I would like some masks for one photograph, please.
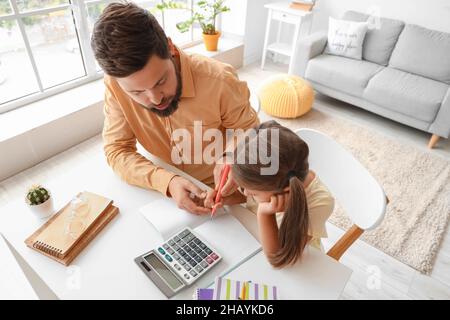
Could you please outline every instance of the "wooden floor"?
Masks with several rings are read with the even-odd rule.
[[[341,297],[343,299],[450,299],[450,237],[448,231],[442,244],[431,276],[425,276],[391,257],[361,241],[357,241],[342,258],[341,262],[353,269],[353,274]],[[8,199],[23,196],[27,187],[36,182],[44,183],[50,177],[54,177],[68,170],[79,161],[86,159],[102,152],[102,142],[100,136],[96,136],[54,157],[16,175],[0,183],[0,207],[8,202]],[[340,116],[372,128],[403,143],[411,144],[427,152],[432,152],[450,160],[450,143],[447,139],[439,141],[437,149],[430,151],[426,148],[429,135],[421,132],[382,118],[360,109],[327,97],[318,95],[316,100],[315,107],[323,111]],[[239,74],[242,79],[247,81],[252,92],[252,101],[256,102],[253,94],[262,80],[273,74],[288,71],[286,66],[267,63],[266,70],[262,71],[256,63],[240,70]],[[324,241],[324,247],[328,248],[342,235],[343,231],[328,223],[329,238]]]

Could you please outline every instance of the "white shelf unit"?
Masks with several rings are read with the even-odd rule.
[[[289,2],[279,2],[275,3],[271,3],[263,6],[269,10],[267,20],[263,52],[261,64],[261,69],[264,69],[265,62],[268,51],[290,57],[289,68],[288,73],[292,75],[295,64],[295,60],[297,52],[297,46],[299,38],[309,34],[311,30],[313,13],[311,12],[289,8]],[[294,25],[295,29],[291,43],[287,43],[281,42],[282,29],[283,23]],[[269,43],[270,39],[271,29],[274,21],[278,22],[277,38],[275,42]]]

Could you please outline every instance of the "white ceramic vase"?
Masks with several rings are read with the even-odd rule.
[[[43,219],[48,217],[54,213],[54,211],[53,200],[51,196],[48,200],[41,204],[37,205],[29,205],[29,207],[33,214],[40,219]]]

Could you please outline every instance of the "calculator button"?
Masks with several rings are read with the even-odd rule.
[[[184,241],[189,242],[195,237],[191,234],[187,235],[184,239],[183,237]]]
[[[175,243],[173,240],[170,240],[168,241],[169,245],[173,246]]]
[[[194,270],[191,270],[190,273],[194,278],[197,274]]]
[[[189,262],[193,259],[189,256],[187,255],[184,257],[187,262]]]
[[[217,260],[219,257],[214,253],[213,253],[209,256],[215,260]]]
[[[211,264],[215,261],[211,258],[209,257],[207,258],[206,259],[206,260],[208,264]]]
[[[159,247],[158,250],[160,253],[164,255],[165,253],[165,252],[163,248]]]
[[[184,267],[187,271],[191,270],[191,268],[187,263]]]
[[[200,265],[204,268],[206,268],[210,265],[205,261],[202,261]]]
[[[174,252],[173,257],[175,260],[179,260],[180,258],[180,257],[176,252],[175,254]]]
[[[172,248],[176,251],[180,249],[180,247],[179,246],[175,244],[175,245],[172,246]]]
[[[190,262],[189,260],[189,264],[193,267],[194,267],[198,264],[197,263],[193,258]]]
[[[186,239],[191,235],[190,232],[189,232],[185,233],[185,234],[181,236],[183,240],[184,241],[188,241]]]
[[[199,273],[201,273],[203,270],[203,268],[199,265],[198,264],[195,268],[195,270]]]
[[[186,273],[185,272],[184,276],[186,279],[190,279],[190,276]]]
[[[193,250],[190,255],[193,259],[194,258],[198,257],[198,256]]]
[[[203,259],[199,256],[197,256],[194,258],[197,263],[200,263]]]
[[[179,262],[183,267],[186,263],[186,261],[182,259],[180,259]]]
[[[182,256],[184,257],[186,254],[187,253],[183,250],[182,249],[178,250],[178,253]]]
[[[197,244],[200,248],[205,249],[206,247],[207,246],[203,243],[199,243],[201,244]]]
[[[199,254],[204,260],[207,256],[208,255],[204,252],[200,252]]]
[[[195,243],[191,242],[190,244],[189,242],[189,246],[192,250],[193,249],[197,247],[195,244]]]
[[[197,254],[200,254],[202,252],[201,248],[197,247],[195,248],[194,249]]]
[[[198,244],[202,242],[197,238],[194,237],[193,240],[194,243],[198,245]]]
[[[211,254],[212,252],[213,251],[208,248],[207,248],[203,250],[208,254]]]
[[[167,261],[172,262],[173,260],[171,256],[167,254],[166,253],[165,257]]]
[[[164,249],[168,249],[169,247],[169,245],[168,244],[164,244],[163,247]]]
[[[174,266],[176,270],[179,270],[177,271],[181,270],[181,267],[177,264],[175,264]]]
[[[176,236],[173,238],[176,243],[177,243],[182,239],[180,237]]]
[[[167,251],[171,254],[175,253],[174,252],[174,250],[170,248],[168,248]]]
[[[184,237],[191,232],[188,231],[190,230],[185,230],[179,234],[179,237],[183,238]]]

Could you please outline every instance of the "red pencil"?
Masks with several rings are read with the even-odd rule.
[[[221,173],[221,177],[215,200],[215,204],[212,209],[211,215],[211,219],[212,218],[216,210],[216,204],[218,204],[219,203],[221,199],[221,195],[224,184],[225,184],[231,168],[230,165],[226,164],[225,165]]]

